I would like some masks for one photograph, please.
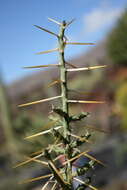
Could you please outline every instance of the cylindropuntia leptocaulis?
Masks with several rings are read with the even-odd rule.
[[[91,177],[85,177],[84,181],[78,177],[85,175],[88,171],[88,170],[93,168],[96,163],[100,164],[104,166],[104,164],[89,154],[89,150],[86,150],[82,153],[79,148],[82,144],[86,143],[90,143],[89,139],[91,135],[88,132],[82,136],[78,136],[72,133],[71,127],[71,123],[74,122],[79,121],[87,117],[90,114],[86,112],[82,112],[77,115],[69,115],[69,105],[73,103],[83,104],[88,103],[96,104],[105,103],[101,101],[74,100],[69,100],[68,97],[69,90],[68,87],[68,81],[67,76],[70,72],[74,72],[97,69],[106,67],[106,65],[77,68],[77,67],[71,64],[66,62],[64,54],[64,51],[67,45],[71,44],[72,45],[94,45],[94,43],[89,43],[69,42],[65,34],[66,29],[74,20],[68,22],[64,21],[61,23],[53,19],[49,18],[49,20],[59,25],[60,29],[59,34],[57,34],[39,26],[36,25],[34,26],[56,37],[58,41],[58,47],[54,49],[41,52],[37,54],[43,54],[58,51],[59,55],[59,64],[44,65],[25,67],[26,68],[33,68],[54,67],[58,67],[60,71],[60,79],[51,83],[54,84],[59,83],[61,87],[61,94],[58,96],[52,97],[45,99],[40,100],[19,105],[19,107],[22,107],[40,103],[50,101],[57,99],[61,99],[61,107],[56,107],[52,106],[52,112],[57,114],[60,117],[56,119],[57,118],[52,117],[52,128],[48,130],[26,137],[25,139],[30,139],[47,133],[51,133],[54,136],[55,140],[54,144],[49,146],[42,151],[37,152],[35,157],[30,157],[25,161],[15,166],[16,167],[23,165],[32,161],[39,162],[47,167],[51,170],[51,174],[46,175],[24,181],[22,183],[26,183],[46,178],[48,179],[46,183],[42,189],[44,190],[48,185],[49,183],[53,184],[51,190],[53,190],[59,187],[64,190],[82,190],[88,188],[95,190],[97,189],[91,185]],[[75,170],[73,165],[75,161],[82,156],[86,157],[87,160],[81,168],[77,166]],[[60,159],[62,156],[64,160],[59,167],[56,165],[56,161]],[[47,158],[47,162],[38,159],[42,157]],[[75,183],[77,180],[78,184],[76,186]],[[68,65],[72,68],[68,68],[67,66]]]

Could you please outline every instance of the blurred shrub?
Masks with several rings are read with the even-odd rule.
[[[120,115],[121,113],[122,121],[122,127],[127,130],[127,81],[123,83],[118,89],[116,93],[116,101],[118,105],[119,111]]]
[[[19,116],[14,120],[14,125],[13,123],[14,129],[14,133],[17,135],[14,137],[19,138],[19,137],[23,138],[24,135],[28,132],[29,132],[31,127],[32,123],[31,119],[28,117],[27,113],[23,112],[21,112]]]
[[[109,36],[108,42],[107,45],[108,54],[109,54],[115,64],[116,63],[118,65],[127,66],[127,11],[126,9],[122,16],[118,21],[117,25],[116,26]]]
[[[45,121],[41,115],[34,114],[34,117],[33,115],[29,115],[25,112],[24,111],[19,113],[21,114],[14,120],[13,125],[13,131],[17,144],[18,142],[19,152],[23,154],[28,154],[33,152],[33,150],[36,151],[40,148],[41,150],[42,148],[43,147],[47,145],[47,139],[49,143],[50,139],[49,135],[41,136],[37,138],[35,138],[31,141],[27,140],[24,140],[25,137],[31,135],[32,135],[46,129],[46,127],[44,127],[46,122]]]

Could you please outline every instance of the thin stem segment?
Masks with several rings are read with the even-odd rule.
[[[66,113],[67,115],[69,114],[68,103],[68,98],[67,81],[67,77],[66,62],[64,56],[65,41],[64,34],[66,26],[66,22],[64,20],[60,27],[59,38],[58,36],[59,50],[59,56],[60,68],[60,72],[61,88],[62,105],[62,111]],[[64,134],[64,138],[69,142],[70,142],[70,138],[69,133],[70,132],[69,123],[64,117],[63,119]],[[68,163],[65,174],[68,183],[72,184],[72,169],[71,164],[69,161]],[[65,145],[65,148],[67,153],[66,158],[67,156],[67,161],[70,157],[69,150],[69,143]]]

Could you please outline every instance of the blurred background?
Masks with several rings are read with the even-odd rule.
[[[53,53],[42,55],[35,55],[38,51],[43,51],[57,47],[57,42],[55,38],[49,34],[37,29],[33,25],[35,24],[46,28],[58,34],[59,29],[58,26],[51,22],[46,18],[51,17],[61,22],[64,20],[69,21],[74,18],[77,19],[69,27],[66,32],[69,41],[78,42],[95,42],[95,47],[69,46],[65,49],[66,61],[78,67],[101,65],[107,65],[107,68],[90,71],[86,71],[70,74],[68,75],[69,82],[68,86],[70,90],[69,97],[74,99],[107,101],[105,104],[97,104],[71,105],[70,109],[70,113],[78,113],[82,111],[87,111],[91,113],[89,119],[77,123],[78,127],[74,126],[75,132],[80,135],[85,129],[85,125],[94,127],[98,130],[91,130],[93,143],[92,149],[97,158],[107,163],[108,167],[97,167],[95,171],[95,176],[92,183],[99,189],[108,190],[127,190],[127,34],[127,4],[126,0],[88,0],[66,0],[62,1],[56,0],[52,1],[48,0],[36,0],[24,0],[20,1],[12,0],[0,0],[0,23],[1,27],[0,32],[0,126],[0,189],[3,190],[18,190],[41,189],[42,185],[45,181],[41,180],[37,182],[24,185],[18,185],[18,182],[28,178],[35,177],[48,173],[49,171],[38,163],[33,163],[14,169],[12,167],[21,161],[25,160],[25,156],[42,149],[52,142],[52,135],[47,135],[41,136],[30,141],[24,140],[24,137],[50,128],[48,124],[50,120],[48,118],[52,105],[60,102],[57,101],[39,104],[23,108],[18,108],[18,104],[20,104],[45,98],[55,96],[60,94],[60,90],[59,83],[49,88],[49,84],[53,81],[59,79],[59,71],[56,69],[33,69],[35,70],[24,69],[21,67],[28,66],[46,64],[58,63],[58,53]],[[82,150],[87,147],[85,145]]]

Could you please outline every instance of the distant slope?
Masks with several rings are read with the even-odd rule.
[[[23,78],[20,80],[14,82],[8,86],[8,93],[12,100],[13,102],[24,94],[31,94],[29,93],[40,87],[42,88],[43,85],[49,82],[54,78],[57,78],[58,74],[57,73],[57,69],[47,69],[47,71],[38,71],[38,73],[35,69],[35,74],[33,74]],[[107,57],[106,52],[106,41],[103,42],[99,43],[98,45],[94,47],[86,53],[83,54],[77,57],[70,60],[68,61],[71,63],[77,66],[84,66],[97,65],[110,63],[106,61]]]

